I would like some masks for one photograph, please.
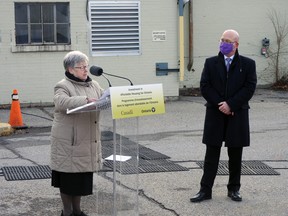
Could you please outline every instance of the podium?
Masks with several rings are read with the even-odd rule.
[[[102,119],[104,111],[106,120],[102,124],[100,119],[102,133],[101,140],[102,148],[103,168],[94,175],[93,187],[96,201],[94,214],[101,216],[112,215],[134,216],[139,214],[139,144],[138,140],[140,124],[138,119],[143,116],[159,114],[165,113],[164,100],[162,84],[154,84],[152,85],[126,86],[116,87],[111,87],[105,91],[104,95],[97,101],[67,111],[67,113],[72,115],[81,112],[91,112],[100,111]]]

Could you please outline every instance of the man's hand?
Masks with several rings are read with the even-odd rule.
[[[229,106],[226,102],[226,101],[222,102],[221,102],[217,105],[219,105],[219,110],[223,113],[227,115],[232,115],[233,117],[234,113],[233,111],[232,113]]]

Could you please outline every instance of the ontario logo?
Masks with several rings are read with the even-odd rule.
[[[156,111],[155,107],[150,108],[152,109],[145,109],[141,110],[141,113],[151,113],[152,111],[152,113],[156,112]]]

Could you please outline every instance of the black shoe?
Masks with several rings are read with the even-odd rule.
[[[231,200],[236,201],[242,201],[242,198],[239,192],[240,191],[228,191],[228,197],[232,198],[231,199]]]
[[[79,214],[75,214],[74,212],[74,216],[88,216],[88,215],[81,211],[81,213]]]
[[[190,199],[191,202],[200,202],[206,200],[208,200],[212,198],[211,196],[212,195],[201,191],[199,191],[196,195],[191,198]]]
[[[63,210],[62,209],[61,216],[64,216]],[[73,213],[71,213],[70,216],[73,216]]]

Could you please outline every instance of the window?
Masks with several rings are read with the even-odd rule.
[[[140,14],[139,16],[140,1],[89,1],[89,14],[91,31],[90,34],[91,51],[92,55],[140,55]]]
[[[70,44],[70,32],[69,3],[15,3],[15,39],[16,45],[51,45],[66,44]]]

